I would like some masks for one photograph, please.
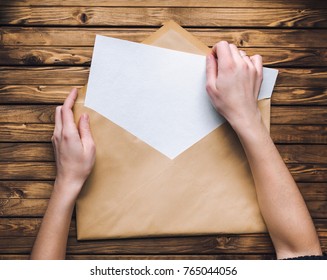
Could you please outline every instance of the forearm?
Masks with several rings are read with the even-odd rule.
[[[254,179],[260,209],[267,226],[276,250],[278,258],[290,257],[290,254],[296,255],[321,254],[320,244],[311,218],[305,203],[299,190],[290,173],[278,152],[269,134],[260,117],[258,117],[252,124],[248,123],[241,127],[236,128],[238,135],[246,153]]]
[[[31,253],[31,259],[64,259],[66,254],[66,249],[69,230],[70,223],[75,201],[75,199],[65,197],[61,194],[54,190],[52,194],[38,234]]]

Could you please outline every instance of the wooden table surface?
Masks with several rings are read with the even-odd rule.
[[[316,0],[287,1],[283,0],[191,0],[141,1],[104,0],[92,1],[66,0],[0,0],[0,223],[0,259],[24,259],[28,258],[51,192],[55,173],[55,163],[50,139],[54,128],[54,111],[56,106],[62,103],[72,86],[82,87],[87,81],[95,34],[105,35],[140,42],[160,27],[164,21],[173,19],[210,47],[219,40],[227,40],[246,50],[248,54],[261,53],[265,66],[277,68],[280,72],[272,99],[271,122],[271,135],[288,167],[296,180],[305,199],[319,234],[323,250],[327,250],[327,75],[327,2]],[[268,234],[250,234],[238,235],[230,234],[192,237],[135,239],[77,242],[76,237],[75,217],[72,220],[66,258],[74,259],[271,259],[276,257]]]

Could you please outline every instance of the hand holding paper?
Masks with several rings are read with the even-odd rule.
[[[207,83],[206,88],[213,104],[219,113],[224,116],[235,130],[242,129],[242,127],[248,127],[253,121],[261,120],[261,115],[257,103],[260,88],[262,81],[263,72],[262,63],[262,59],[260,55],[249,57],[239,51],[235,45],[229,44],[225,41],[221,41],[214,46],[211,54],[207,54],[207,65],[206,69]]]

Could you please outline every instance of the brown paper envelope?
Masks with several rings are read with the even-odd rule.
[[[173,160],[168,158],[119,126],[89,108],[83,107],[86,88],[82,88],[74,108],[76,122],[85,111],[90,115],[91,128],[97,149],[94,169],[85,184],[77,202],[77,231],[79,240],[156,236],[213,234],[218,233],[240,233],[265,232],[266,228],[259,210],[253,180],[246,157],[237,136],[226,122]],[[147,39],[144,43],[192,53],[205,54],[210,50],[190,34],[174,22],[169,22]],[[270,106],[270,99],[258,101],[266,124],[269,128]]]

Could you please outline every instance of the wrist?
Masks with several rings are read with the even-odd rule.
[[[62,180],[60,178],[56,178],[54,185],[52,196],[53,196],[64,204],[69,205],[74,205],[76,201],[80,191],[83,185],[83,182],[76,181]]]
[[[258,108],[257,111],[252,114],[253,115],[248,115],[245,117],[240,116],[238,119],[234,119],[230,121],[229,122],[232,127],[236,133],[240,136],[246,135],[258,131],[262,129],[263,122],[261,116],[260,110]]]
[[[255,147],[255,146],[260,144],[262,140],[263,141],[267,141],[265,139],[270,138],[269,132],[263,121],[260,116],[260,119],[256,120],[254,120],[251,122],[244,122],[241,128],[239,127],[238,126],[236,130],[234,127],[234,129],[238,136],[242,144],[250,144]]]

